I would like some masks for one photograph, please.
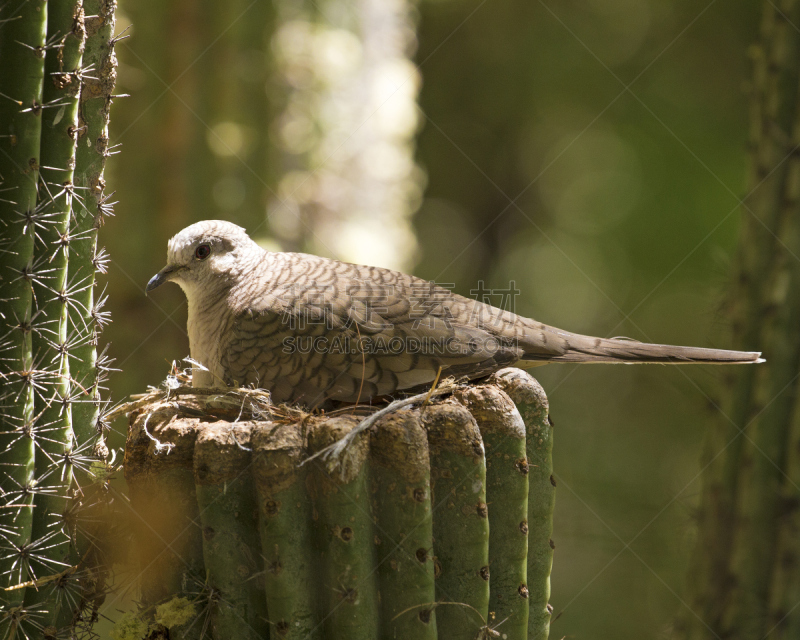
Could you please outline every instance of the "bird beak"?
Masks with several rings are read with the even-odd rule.
[[[172,279],[173,274],[179,271],[180,267],[168,265],[150,279],[146,286],[145,291],[146,294],[150,292],[164,283]]]

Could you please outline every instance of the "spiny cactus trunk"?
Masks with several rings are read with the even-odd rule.
[[[798,379],[800,371],[800,262],[796,257],[800,251],[800,158],[793,156],[786,160],[787,172],[775,202],[778,213],[778,237],[782,246],[776,257],[776,273],[770,291],[775,310],[765,327],[762,339],[770,358],[765,374],[758,382],[757,399],[763,406],[754,419],[752,476],[741,506],[739,546],[741,550],[735,569],[737,589],[733,604],[731,622],[736,638],[760,640],[778,624],[783,623],[788,612],[772,603],[783,594],[772,591],[780,568],[787,569],[779,543],[781,538],[791,546],[794,533],[788,530],[787,505],[797,505],[797,486],[787,479],[793,471],[787,465],[791,443],[797,437],[792,435],[792,428],[798,429]],[[795,119],[790,140],[791,149],[800,147],[800,103],[796,103]],[[795,565],[790,575],[800,573],[800,566]],[[795,76],[794,91],[800,90],[800,84]],[[800,51],[800,36],[796,53]]]
[[[54,637],[91,629],[103,588],[103,573],[95,556],[77,542],[86,525],[85,506],[98,498],[92,486],[100,467],[94,469],[98,415],[97,382],[84,369],[96,372],[96,330],[88,320],[102,316],[91,302],[95,271],[103,267],[94,250],[95,241],[82,225],[88,205],[93,226],[109,208],[102,204],[102,188],[87,197],[86,176],[101,176],[105,154],[81,154],[79,142],[94,130],[106,132],[113,79],[113,2],[87,3],[85,21],[83,0],[23,0],[0,7],[0,258],[0,320],[2,324],[0,371],[3,385],[0,437],[3,504],[0,515],[2,533],[0,627],[4,637]],[[103,67],[98,67],[96,51],[102,51]],[[106,29],[91,28],[87,38],[86,23]],[[102,108],[92,110],[99,96]]]
[[[76,562],[76,557],[70,558],[70,527],[63,517],[71,500],[73,439],[70,377],[67,279],[70,219],[73,211],[73,187],[80,87],[79,75],[85,41],[82,0],[48,3],[48,41],[52,46],[47,49],[45,61],[44,104],[41,139],[41,160],[40,209],[43,221],[39,234],[41,248],[37,247],[37,261],[42,276],[34,282],[38,332],[33,333],[33,348],[37,365],[49,373],[36,395],[37,439],[38,450],[35,467],[37,490],[33,515],[32,539],[40,542],[38,574],[51,574],[64,571]],[[24,601],[29,607],[42,606],[51,598],[56,603],[48,612],[48,624],[55,626],[71,619],[72,611],[55,584],[44,588],[27,590]]]
[[[30,579],[27,563],[20,551],[29,545],[33,518],[33,486],[35,458],[34,430],[34,392],[39,381],[35,372],[32,344],[32,277],[34,269],[34,242],[37,218],[37,188],[39,179],[42,100],[47,14],[45,0],[27,0],[21,3],[5,3],[0,10],[0,59],[2,63],[0,74],[0,144],[2,148],[0,155],[0,215],[2,244],[0,248],[0,294],[3,328],[1,341],[3,385],[1,418],[3,435],[0,441],[0,483],[5,503],[0,518],[3,540],[0,558],[0,585],[9,586]],[[4,594],[9,605],[23,601],[24,589]]]
[[[85,443],[96,438],[100,413],[100,388],[103,363],[98,367],[97,336],[106,319],[102,310],[104,299],[95,296],[95,274],[104,268],[102,257],[98,257],[97,232],[105,216],[112,212],[106,198],[104,175],[105,162],[109,152],[108,133],[109,111],[116,79],[116,59],[113,46],[116,0],[85,0],[84,8],[87,39],[83,59],[84,79],[80,99],[80,111],[75,170],[75,188],[79,206],[75,207],[75,223],[71,231],[70,285],[73,303],[70,307],[70,322],[77,335],[76,345],[72,350],[72,376],[82,391],[79,401],[73,405],[73,422],[78,443]]]
[[[689,566],[688,607],[675,625],[678,637],[697,639],[721,637],[760,639],[785,624],[785,598],[800,578],[800,564],[792,563],[793,518],[786,513],[787,505],[797,504],[796,486],[785,479],[794,475],[789,454],[797,425],[797,377],[800,372],[800,336],[797,332],[800,297],[800,272],[796,258],[800,249],[800,164],[796,155],[800,137],[800,35],[792,25],[800,18],[800,4],[796,0],[764,1],[759,42],[752,48],[753,68],[750,122],[750,168],[742,218],[742,229],[729,304],[733,325],[733,349],[762,348],[768,361],[763,367],[730,371],[718,421],[707,435],[696,548]]]
[[[187,596],[196,610],[192,619],[168,630],[179,637],[247,638],[268,633],[271,638],[432,640],[489,638],[500,632],[511,640],[546,640],[549,628],[549,588],[553,495],[550,458],[552,438],[544,392],[527,373],[509,368],[482,385],[460,387],[453,397],[385,415],[368,431],[361,432],[339,458],[308,458],[352,431],[364,409],[343,410],[333,417],[286,414],[275,408],[271,421],[258,421],[258,410],[248,413],[246,395],[232,399],[233,413],[224,411],[218,395],[211,399],[190,389],[179,390],[179,403],[171,396],[138,405],[132,415],[124,466],[134,508],[143,519],[137,537],[142,569],[142,626],[158,632],[158,609]],[[244,406],[245,422],[235,421]]]

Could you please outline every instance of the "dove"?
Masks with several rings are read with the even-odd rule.
[[[433,384],[441,375],[477,379],[508,366],[528,368],[549,363],[597,363],[738,364],[762,362],[761,353],[643,343],[623,338],[601,338],[571,333],[458,294],[433,282],[388,269],[348,263],[307,254],[265,251],[241,227],[226,221],[207,220],[187,226],[169,241],[167,265],[146,284],[147,294],[166,282],[176,282],[185,293],[188,304],[188,334],[193,365],[192,386],[201,387],[251,386],[269,391],[274,402],[294,402],[314,407],[331,400],[362,402]]]

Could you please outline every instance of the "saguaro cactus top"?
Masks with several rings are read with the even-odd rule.
[[[145,626],[160,629],[154,615],[158,604],[186,596],[196,605],[195,619],[173,631],[196,636],[206,619],[213,638],[252,638],[264,633],[264,620],[275,638],[453,640],[491,637],[493,627],[503,621],[502,633],[510,640],[545,640],[549,630],[549,577],[552,558],[552,429],[547,420],[547,401],[537,382],[522,370],[506,369],[480,384],[455,386],[456,393],[386,414],[367,430],[355,431],[367,408],[347,408],[332,416],[314,416],[263,403],[251,408],[251,401],[266,394],[240,389],[223,395],[186,388],[154,394],[134,404],[124,464],[134,507],[145,524],[138,534]],[[357,433],[341,456],[312,457],[349,433]]]

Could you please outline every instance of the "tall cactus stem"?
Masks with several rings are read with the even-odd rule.
[[[314,464],[314,484],[316,495],[314,515],[317,525],[319,547],[324,563],[322,582],[322,615],[325,620],[324,637],[329,639],[374,640],[379,633],[377,577],[374,572],[375,554],[372,531],[373,521],[370,511],[368,476],[368,458],[369,434],[363,433],[351,445],[340,461],[326,465],[321,462]],[[342,417],[314,423],[309,433],[309,452],[314,453],[342,438],[358,423],[355,419]]]
[[[106,213],[104,170],[108,149],[108,130],[109,112],[116,79],[116,60],[113,37],[115,18],[116,0],[84,0],[86,40],[82,66],[83,84],[80,97],[79,123],[74,181],[80,205],[75,207],[74,223],[71,228],[70,277],[73,282],[80,281],[82,285],[73,297],[74,301],[70,308],[71,324],[81,334],[82,340],[72,352],[72,377],[84,391],[80,401],[73,406],[73,427],[79,445],[89,441],[96,435],[99,415],[99,392],[97,384],[97,328],[94,315],[95,307],[94,287],[96,268],[94,261],[97,249],[97,231]]]
[[[529,595],[527,582],[528,526],[528,482],[529,468],[526,451],[526,429],[520,413],[508,395],[494,385],[469,387],[457,396],[474,417],[480,429],[486,452],[487,482],[486,501],[489,506],[489,562],[491,569],[489,612],[488,621],[490,625],[502,622],[502,634],[509,640],[526,640],[529,614]]]
[[[782,497],[786,510],[780,523],[781,527],[779,544],[776,553],[776,575],[773,581],[771,609],[767,625],[772,631],[770,637],[776,640],[792,640],[800,637],[800,616],[795,615],[797,602],[800,602],[800,528],[800,505],[797,500],[797,486],[800,486],[800,412],[795,411],[792,422],[790,438],[788,442],[786,471],[788,480],[784,484]]]
[[[263,563],[258,553],[259,545],[256,500],[251,490],[250,455],[251,424],[208,423],[197,435],[193,459],[197,498],[202,528],[202,544],[208,583],[216,597],[212,618],[212,631],[215,638],[234,638],[241,640],[263,638],[268,635],[267,609],[263,593]]]
[[[375,543],[377,552],[381,615],[381,640],[436,640],[438,636],[435,607],[435,578],[432,530],[430,474],[427,438],[416,412],[400,411],[381,420],[371,434],[371,499],[375,522]]]
[[[483,443],[475,420],[464,407],[454,403],[426,407],[422,415],[422,422],[427,431],[430,457],[436,580],[436,600],[469,606],[445,606],[437,608],[437,629],[440,637],[456,640],[473,640],[486,624],[488,615],[490,570],[488,552],[489,530],[488,507],[486,501],[486,469]]]
[[[33,334],[33,351],[37,360],[50,376],[44,391],[38,393],[34,402],[39,424],[38,447],[42,453],[37,455],[35,469],[40,491],[36,496],[31,539],[45,538],[55,526],[58,532],[43,551],[47,573],[57,573],[70,564],[70,535],[63,515],[69,506],[72,471],[69,454],[73,448],[73,438],[70,399],[72,391],[69,376],[69,359],[65,348],[68,338],[68,310],[66,294],[68,259],[68,228],[72,207],[72,185],[75,159],[80,81],[78,76],[85,42],[82,0],[50,0],[48,6],[47,41],[54,45],[46,51],[43,103],[54,107],[42,110],[40,208],[45,218],[39,236],[42,246],[36,250],[46,261],[47,276],[34,284],[39,314],[40,331]],[[50,602],[48,614],[52,624],[72,620],[72,611],[58,611],[62,602]],[[27,589],[25,601],[28,606],[42,605],[51,595],[46,590]]]
[[[795,151],[790,142],[797,95],[797,79],[800,69],[799,36],[793,26],[798,18],[797,0],[764,1],[758,43],[751,48],[752,72],[748,145],[750,152],[747,186],[736,265],[729,294],[728,313],[732,320],[732,348],[740,349],[766,349],[762,339],[765,319],[771,315],[772,304],[766,295],[778,267],[776,258],[781,252],[776,233],[781,213],[780,193],[789,165],[783,161]],[[729,386],[722,401],[719,419],[708,432],[704,455],[705,472],[699,510],[698,537],[690,563],[690,578],[687,585],[688,607],[678,622],[678,631],[686,638],[706,638],[709,634],[724,635],[723,626],[731,606],[734,580],[731,568],[738,527],[737,511],[743,493],[741,483],[745,437],[741,432],[747,427],[758,405],[757,392],[759,371],[752,367],[742,367],[730,372]]]
[[[252,443],[254,460],[252,469],[258,504],[260,540],[265,571],[264,578],[266,599],[272,637],[288,640],[321,640],[323,636],[313,586],[317,579],[318,568],[313,561],[314,554],[310,499],[306,490],[307,467],[299,465],[303,457],[303,436],[301,424],[273,424],[254,432]]]
[[[549,603],[550,591],[550,575],[552,567],[554,545],[552,537],[556,482],[553,473],[552,459],[553,429],[549,419],[549,407],[547,397],[538,382],[526,372],[511,367],[497,372],[491,378],[514,402],[525,424],[526,430],[526,450],[529,467],[528,522],[528,554],[527,575],[530,607],[529,612],[528,640],[544,640],[548,639],[552,609]]]
[[[777,261],[779,275],[773,287],[773,296],[776,312],[766,334],[768,342],[765,350],[771,354],[765,382],[767,397],[773,399],[757,418],[754,442],[760,455],[754,456],[752,478],[749,484],[752,499],[745,505],[746,513],[741,544],[744,550],[738,571],[739,601],[736,605],[733,626],[739,638],[760,640],[768,633],[767,616],[779,534],[785,507],[782,496],[787,470],[788,445],[798,397],[797,379],[800,374],[800,300],[800,265],[795,257],[800,250],[800,159],[791,156],[778,201],[781,223],[778,234],[784,248]],[[800,142],[800,103],[792,133],[794,149]]]
[[[0,522],[4,535],[0,573],[0,582],[6,585],[28,580],[27,560],[23,551],[31,536],[35,454],[34,381],[32,306],[33,257],[40,158],[40,141],[47,16],[47,3],[43,0],[25,0],[21,2],[4,3],[0,10],[0,177],[0,299],[3,303],[4,329],[0,338],[0,370],[3,382],[0,411],[0,485],[4,499]],[[14,590],[3,594],[3,600],[11,605],[21,602],[25,590]]]

